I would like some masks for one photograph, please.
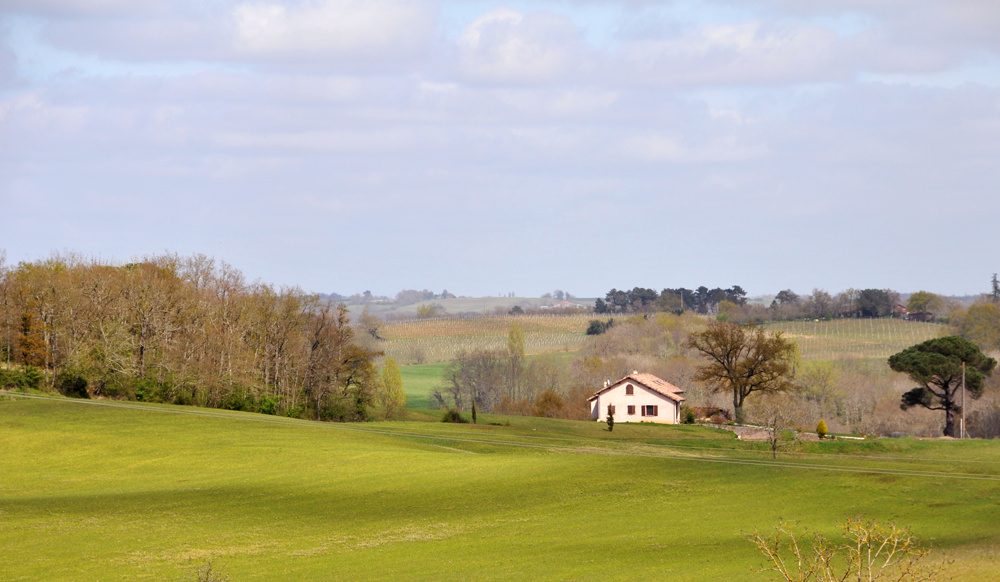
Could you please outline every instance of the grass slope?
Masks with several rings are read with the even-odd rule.
[[[842,515],[858,511],[910,525],[941,555],[955,559],[956,580],[994,580],[999,569],[1000,447],[991,442],[918,442],[913,440],[835,445],[844,456],[821,454],[771,464],[722,432],[700,427],[620,425],[610,434],[597,423],[510,417],[511,427],[411,422],[335,425],[183,407],[136,405],[113,407],[58,400],[0,400],[0,544],[7,550],[0,564],[1,580],[194,580],[193,569],[213,557],[235,580],[747,580],[759,560],[740,533],[773,524],[779,516],[799,519],[829,534]],[[436,419],[437,413],[408,411],[413,419]]]
[[[442,389],[446,385],[445,378],[445,372],[450,362],[437,362],[435,363],[406,365],[399,368],[403,381],[403,388],[407,396],[407,408],[425,409],[430,407],[430,394],[436,389]],[[561,364],[567,364],[579,354],[572,352],[559,352],[541,356],[537,355],[526,357],[529,361],[538,357],[556,358]]]
[[[445,370],[449,365],[448,361],[435,363],[400,366],[399,370],[403,380],[403,389],[407,396],[407,408],[425,409],[430,407],[429,396],[433,390],[443,388]]]

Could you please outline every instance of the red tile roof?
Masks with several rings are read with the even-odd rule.
[[[588,401],[592,401],[605,392],[629,380],[639,384],[676,402],[683,402],[685,399],[682,395],[684,391],[654,375],[645,373],[634,373],[627,375],[621,379],[596,392]]]

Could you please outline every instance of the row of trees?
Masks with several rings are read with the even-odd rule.
[[[726,289],[717,288],[712,289],[702,286],[694,290],[684,288],[656,290],[637,287],[630,290],[611,289],[603,299],[597,298],[594,310],[597,313],[645,313],[658,311],[671,312],[681,312],[687,310],[693,310],[702,314],[715,313],[719,304],[726,301],[738,305],[746,305],[746,292],[738,284]]]
[[[372,360],[381,354],[356,344],[346,309],[295,288],[277,288],[257,282],[248,283],[239,270],[199,254],[187,258],[174,255],[151,256],[123,266],[75,255],[62,255],[9,268],[0,260],[0,354],[10,377],[17,371],[42,370],[39,380],[51,388],[106,397],[169,402],[287,414],[311,418],[348,420],[365,417],[381,383]]]
[[[596,301],[594,311],[601,314],[624,313],[647,313],[659,311],[680,313],[689,310],[702,314],[721,314],[728,318],[746,321],[757,321],[808,318],[859,317],[878,318],[892,315],[901,298],[897,292],[886,289],[849,289],[834,296],[822,290],[816,289],[808,296],[801,296],[790,290],[783,290],[777,294],[769,306],[748,304],[745,291],[738,284],[727,289],[700,287],[693,290],[682,288],[666,288],[660,291],[637,287],[629,291],[613,289]]]
[[[790,290],[783,290],[776,295],[769,308],[771,315],[770,319],[797,319],[805,317],[819,319],[838,317],[853,317],[876,318],[891,316],[900,301],[900,294],[890,289],[863,289],[859,290],[851,288],[832,296],[824,290],[815,289],[810,295],[800,296]]]

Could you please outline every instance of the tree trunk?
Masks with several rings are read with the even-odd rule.
[[[745,423],[745,414],[743,406],[744,397],[743,399],[738,392],[734,390],[733,398],[734,412],[734,420],[736,424],[741,425]]]
[[[955,428],[954,415],[954,410],[949,407],[945,409],[946,417],[946,423],[944,431],[944,436],[954,437]]]

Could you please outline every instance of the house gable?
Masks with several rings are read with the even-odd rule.
[[[684,391],[669,383],[651,374],[641,374],[636,372],[628,375],[596,392],[588,401],[593,401],[600,397],[604,393],[611,391],[625,384],[631,384],[636,385],[658,397],[664,398],[677,403],[683,402],[685,399],[682,395]]]
[[[606,410],[610,409],[615,415],[617,422],[646,422],[674,424],[680,422],[680,408],[684,398],[680,389],[650,374],[640,374],[635,372],[613,383],[609,383],[590,398],[591,408],[591,419],[600,421]]]

